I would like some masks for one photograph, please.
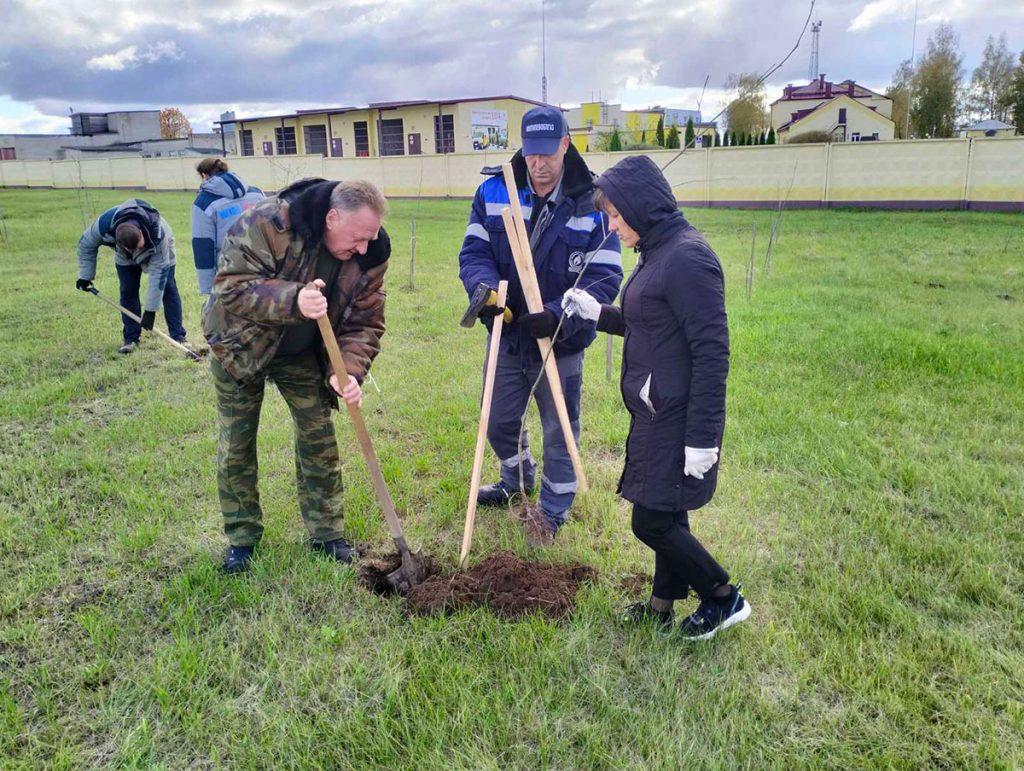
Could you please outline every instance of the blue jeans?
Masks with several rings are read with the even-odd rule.
[[[186,331],[182,323],[182,304],[174,277],[174,265],[164,269],[162,280],[164,284],[163,303],[164,314],[170,336],[175,340],[182,341],[186,338]],[[138,316],[142,316],[139,292],[143,268],[137,265],[116,265],[120,286],[120,305]],[[140,323],[122,313],[124,343],[139,342],[141,333]]]
[[[503,347],[499,350],[492,403],[487,432],[490,445],[501,462],[501,480],[512,489],[520,489],[519,466],[522,461],[524,482],[527,489],[534,486],[537,464],[531,454],[528,434],[524,431],[521,455],[518,446],[521,418],[527,407],[529,392],[541,369],[541,359],[536,355],[512,354]],[[547,381],[546,376],[540,380],[535,395],[543,432],[543,468],[540,497],[541,507],[550,524],[556,528],[565,523],[577,490],[577,480]],[[561,383],[574,436],[578,443],[580,428],[579,418],[582,381],[583,351],[575,354],[557,357],[557,362]]]

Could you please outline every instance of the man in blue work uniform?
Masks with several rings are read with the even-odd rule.
[[[576,283],[606,304],[616,298],[623,274],[618,237],[608,231],[608,217],[593,207],[594,178],[578,151],[571,145],[565,120],[559,108],[545,106],[529,110],[522,119],[522,150],[513,155],[512,164],[544,307],[541,312],[529,314],[500,212],[510,202],[500,166],[482,170],[488,178],[476,191],[459,260],[461,279],[471,299],[481,284],[495,291],[500,280],[509,281],[506,305],[513,319],[501,338],[487,438],[500,461],[500,481],[480,489],[478,502],[483,505],[505,505],[520,488],[520,463],[527,495],[533,491],[537,467],[526,435],[519,452],[520,419],[526,408],[530,390],[543,366],[536,339],[552,337],[562,316],[561,295]],[[549,539],[566,520],[577,489],[577,481],[547,382],[543,377],[535,393],[544,439],[540,502]],[[571,424],[578,441],[584,351],[596,338],[596,324],[576,317],[564,319],[553,345]],[[493,301],[480,312],[488,327],[497,311]]]

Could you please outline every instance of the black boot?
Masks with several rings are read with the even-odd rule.
[[[508,504],[517,491],[500,480],[497,483],[479,488],[477,501],[478,505],[489,506],[504,506]],[[524,493],[528,496],[532,493],[532,488],[527,488]]]
[[[237,574],[248,570],[253,556],[254,546],[229,546],[226,553],[224,561],[222,565],[222,571],[227,574]]]
[[[330,541],[322,542],[315,541],[311,542],[311,547],[314,551],[323,553],[342,563],[350,563],[358,559],[359,555],[355,547],[343,538],[339,538]]]

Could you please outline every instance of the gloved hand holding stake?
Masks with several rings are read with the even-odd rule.
[[[92,291],[93,287],[93,281],[88,279],[82,279],[80,278],[76,280],[76,289],[88,292]]]
[[[512,316],[511,310],[498,303],[498,294],[496,290],[489,288],[485,304],[478,313],[478,317],[482,319],[493,318],[501,314],[503,317],[503,322],[507,324],[511,322]]]
[[[703,480],[705,474],[717,463],[719,448],[716,447],[704,449],[700,448],[694,448],[686,446],[684,449],[685,456],[684,465],[684,475],[688,475],[700,480]]]
[[[571,288],[564,293],[561,304],[566,316],[571,317],[575,315],[583,319],[596,322],[601,314],[601,304],[591,295],[585,291],[575,288]]]
[[[148,331],[153,331],[155,320],[156,315],[155,311],[144,311],[142,315],[140,324],[142,328]]]

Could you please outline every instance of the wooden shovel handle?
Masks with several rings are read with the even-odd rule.
[[[398,515],[388,488],[383,476],[379,462],[359,407],[346,401],[345,403],[354,427],[358,442],[369,469],[373,485],[380,505],[384,513],[392,539],[404,543],[404,535]],[[339,386],[343,386],[342,379],[349,377],[336,338],[327,315],[317,318],[317,323]]]

